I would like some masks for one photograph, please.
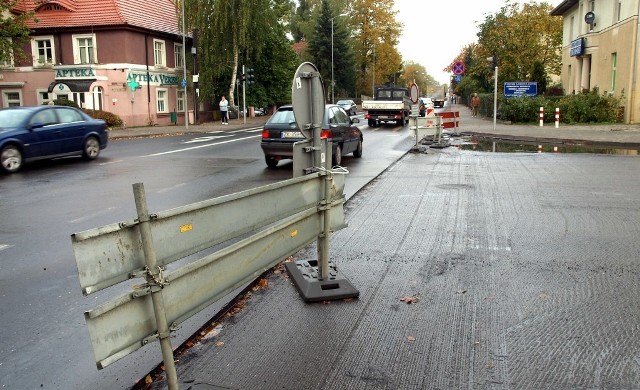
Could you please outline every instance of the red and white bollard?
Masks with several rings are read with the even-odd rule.
[[[557,107],[556,106],[555,113],[555,128],[559,128],[560,112],[559,108]]]
[[[540,107],[539,118],[540,127],[543,127],[544,119],[544,107]]]

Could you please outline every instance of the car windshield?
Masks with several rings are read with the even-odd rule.
[[[6,110],[0,110],[0,128],[13,128],[19,126],[19,124],[23,122],[25,118],[31,114],[31,110],[21,109],[8,109]]]
[[[270,123],[274,123],[285,124],[295,123],[295,118],[292,110],[290,109],[287,109],[283,110],[278,110],[269,120]]]

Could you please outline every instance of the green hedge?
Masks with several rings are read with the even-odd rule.
[[[98,110],[84,109],[83,111],[92,117],[96,119],[100,119],[104,120],[109,128],[114,128],[123,127],[124,124],[122,120],[118,115],[105,111]]]
[[[560,122],[565,123],[614,123],[623,121],[620,114],[622,112],[621,99],[607,94],[600,95],[597,88],[589,92],[561,97],[543,97],[543,96],[502,99],[499,106],[500,119],[518,123],[538,122],[540,107],[544,107],[545,117],[545,122],[555,122],[555,108],[560,108]]]

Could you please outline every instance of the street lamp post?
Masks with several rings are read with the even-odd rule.
[[[348,15],[345,13],[341,14],[331,18],[331,104],[335,103],[334,88],[335,90],[334,77],[334,19],[337,17],[344,16]]]

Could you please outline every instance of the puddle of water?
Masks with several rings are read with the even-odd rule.
[[[640,154],[640,151],[636,149],[625,149],[590,146],[558,145],[548,144],[530,144],[519,141],[510,142],[503,140],[496,142],[468,138],[452,145],[462,150],[468,150],[488,152],[515,153],[580,153],[599,154],[622,155],[629,155],[636,156]]]

